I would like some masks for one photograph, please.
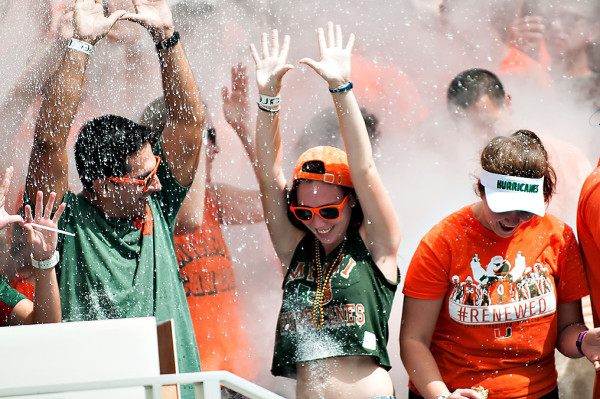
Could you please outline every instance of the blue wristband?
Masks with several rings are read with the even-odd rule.
[[[351,81],[350,80],[347,84],[341,85],[337,87],[332,89],[330,87],[329,92],[333,94],[337,94],[344,93],[351,90],[353,87],[353,85]]]

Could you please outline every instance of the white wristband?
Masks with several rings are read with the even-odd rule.
[[[67,47],[74,50],[82,52],[88,55],[90,55],[94,47],[95,46],[91,44],[74,38],[71,38]]]
[[[53,255],[48,259],[39,261],[34,259],[33,254],[31,254],[31,260],[32,266],[38,269],[43,270],[49,269],[54,267],[59,263],[59,259],[60,259],[58,251],[54,251]]]
[[[280,96],[271,97],[265,95],[259,94],[259,105],[265,106],[268,107],[275,107],[280,105]]]
[[[443,393],[445,394],[439,395],[438,394],[437,399],[446,399],[451,396],[452,393],[448,391],[449,392]]]

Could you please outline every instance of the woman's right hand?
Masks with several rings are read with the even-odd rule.
[[[278,32],[275,28],[271,34],[270,44],[266,33],[262,33],[261,40],[262,54],[259,54],[254,44],[250,44],[250,50],[253,58],[256,64],[256,77],[259,94],[270,96],[276,96],[280,93],[282,79],[286,72],[294,67],[290,64],[286,63],[289,47],[290,39],[289,35],[284,36],[282,44],[280,49],[279,42]]]

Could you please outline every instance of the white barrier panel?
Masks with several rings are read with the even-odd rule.
[[[160,375],[156,322],[154,317],[142,318],[122,319],[20,326],[0,328],[1,359],[0,364],[0,386],[4,389],[49,385],[74,384],[86,382],[155,377]],[[121,398],[126,399],[145,398],[145,389],[140,387],[132,387],[94,392],[77,392],[66,394],[56,394],[23,396],[19,398],[49,398],[90,399]]]

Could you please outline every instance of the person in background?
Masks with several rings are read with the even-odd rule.
[[[252,381],[258,372],[256,365],[249,357],[248,340],[242,308],[236,288],[236,281],[232,261],[220,225],[259,223],[264,220],[258,190],[244,189],[228,184],[213,182],[211,175],[214,160],[219,153],[216,130],[209,121],[206,136],[206,157],[201,161],[205,166],[199,168],[198,173],[178,213],[174,231],[175,250],[192,320],[203,371],[226,370]],[[232,89],[223,88],[223,111],[226,121],[233,129],[241,141],[251,163],[255,165],[254,135],[250,126],[248,98],[248,79],[245,65],[239,64],[231,68]],[[148,106],[142,116],[140,123],[150,127],[157,135],[161,134],[167,120],[164,99],[160,98]]]
[[[600,371],[600,329],[588,329],[583,321],[581,300],[588,292],[580,251],[572,228],[545,211],[555,188],[555,174],[540,138],[531,131],[521,130],[508,137],[502,136],[492,139],[481,152],[481,172],[475,189],[481,199],[448,216],[430,230],[421,241],[409,265],[404,286],[404,302],[400,338],[401,356],[410,378],[409,398],[474,398],[496,398],[558,399],[554,349],[571,358],[586,356]]]
[[[259,96],[256,139],[258,177],[265,218],[274,248],[284,268],[283,299],[277,326],[272,371],[273,375],[296,378],[296,398],[330,398],[342,396],[347,398],[394,397],[394,387],[389,374],[390,362],[386,348],[388,336],[388,321],[396,288],[400,278],[396,260],[400,237],[400,229],[393,206],[375,166],[368,134],[350,82],[351,49],[355,38],[352,34],[344,48],[341,27],[329,23],[325,32],[321,27],[318,31],[320,61],[305,58],[299,61],[314,70],[328,85],[338,117],[340,129],[348,156],[338,148],[323,146],[309,149],[297,160],[290,187],[284,176],[282,167],[283,151],[279,127],[280,97],[283,77],[293,66],[286,63],[289,46],[289,36],[285,36],[281,48],[277,30],[273,30],[271,39],[264,33],[261,38],[261,53],[251,44],[251,52],[256,65],[256,74]]]

